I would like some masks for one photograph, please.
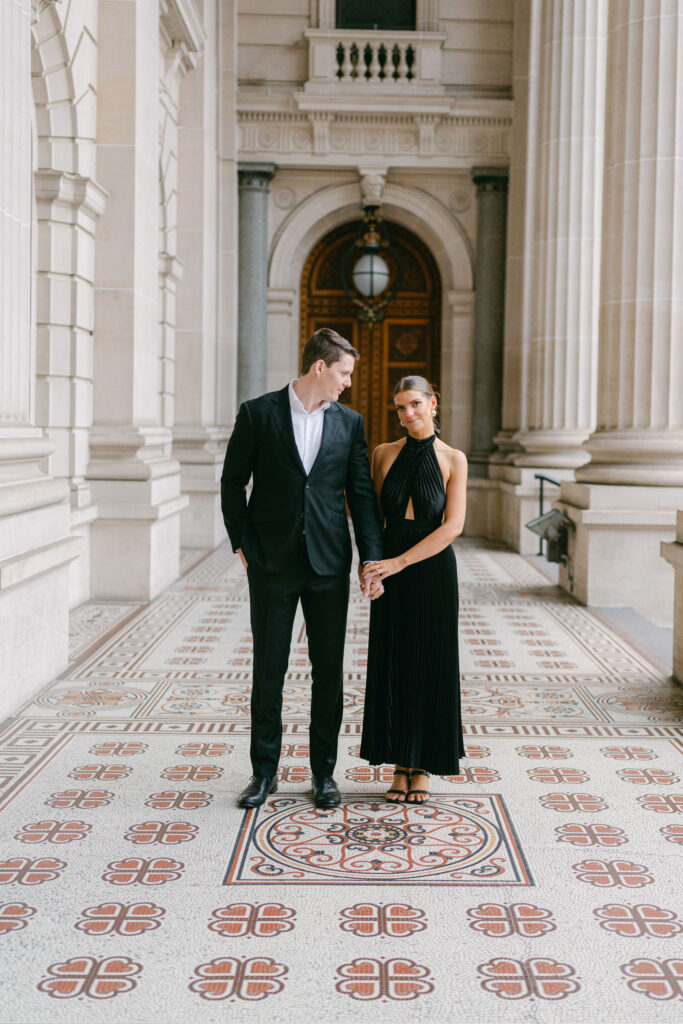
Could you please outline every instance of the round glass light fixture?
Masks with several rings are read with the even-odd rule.
[[[359,293],[365,297],[376,298],[383,293],[389,282],[390,273],[388,265],[376,252],[366,252],[355,264],[352,271],[352,280]]]
[[[358,226],[356,238],[343,255],[341,266],[341,283],[348,298],[357,309],[357,317],[361,322],[378,323],[384,319],[386,307],[401,289],[403,273],[400,257],[389,241],[386,227],[377,214],[377,205],[364,207],[364,217]],[[391,256],[391,264],[387,263],[380,253]],[[394,270],[390,288],[392,271],[389,267],[393,264]]]

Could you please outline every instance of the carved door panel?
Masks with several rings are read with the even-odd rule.
[[[388,306],[385,320],[377,325],[357,321],[355,307],[345,294],[341,284],[340,269],[343,256],[355,237],[356,225],[346,225],[331,233],[317,245],[309,257],[302,276],[301,299],[301,347],[313,332],[322,327],[330,327],[346,337],[360,352],[361,358],[354,371],[352,387],[342,395],[341,401],[364,415],[370,452],[377,444],[403,436],[393,405],[393,386],[403,375],[416,374],[426,377],[438,388],[440,364],[440,286],[438,272],[430,253],[415,235],[393,224],[388,224],[389,235],[403,265],[403,282],[401,290]],[[393,259],[388,258],[392,277],[396,270]]]

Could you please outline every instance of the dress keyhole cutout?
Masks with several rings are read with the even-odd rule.
[[[407,504],[404,518],[407,520],[414,520],[415,516],[412,497],[410,497]]]

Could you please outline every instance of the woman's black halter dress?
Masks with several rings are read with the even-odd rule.
[[[393,763],[438,774],[458,774],[459,758],[464,755],[460,707],[457,621],[458,615],[458,592],[456,558],[450,546],[438,554],[412,565],[384,580],[385,594],[371,603],[369,651],[361,756],[373,764]],[[409,549],[441,525],[446,499],[442,474],[434,451],[435,435],[419,440],[408,436],[382,484],[381,501],[386,521],[384,532],[384,557],[392,558]],[[411,497],[415,519],[405,519]]]

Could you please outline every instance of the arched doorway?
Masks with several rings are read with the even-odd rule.
[[[405,374],[416,373],[426,377],[439,388],[440,357],[441,284],[438,270],[429,250],[413,233],[394,223],[387,222],[390,239],[403,265],[402,289],[388,306],[384,322],[377,324],[360,323],[356,317],[356,310],[342,289],[340,270],[343,256],[356,237],[357,222],[343,225],[326,235],[312,250],[303,268],[301,284],[300,349],[314,331],[322,327],[331,327],[347,338],[361,352],[361,361],[355,369],[352,388],[342,395],[341,401],[364,415],[370,451],[378,444],[402,436],[393,406],[392,393],[395,382]],[[390,254],[387,258],[393,278],[397,269]]]

